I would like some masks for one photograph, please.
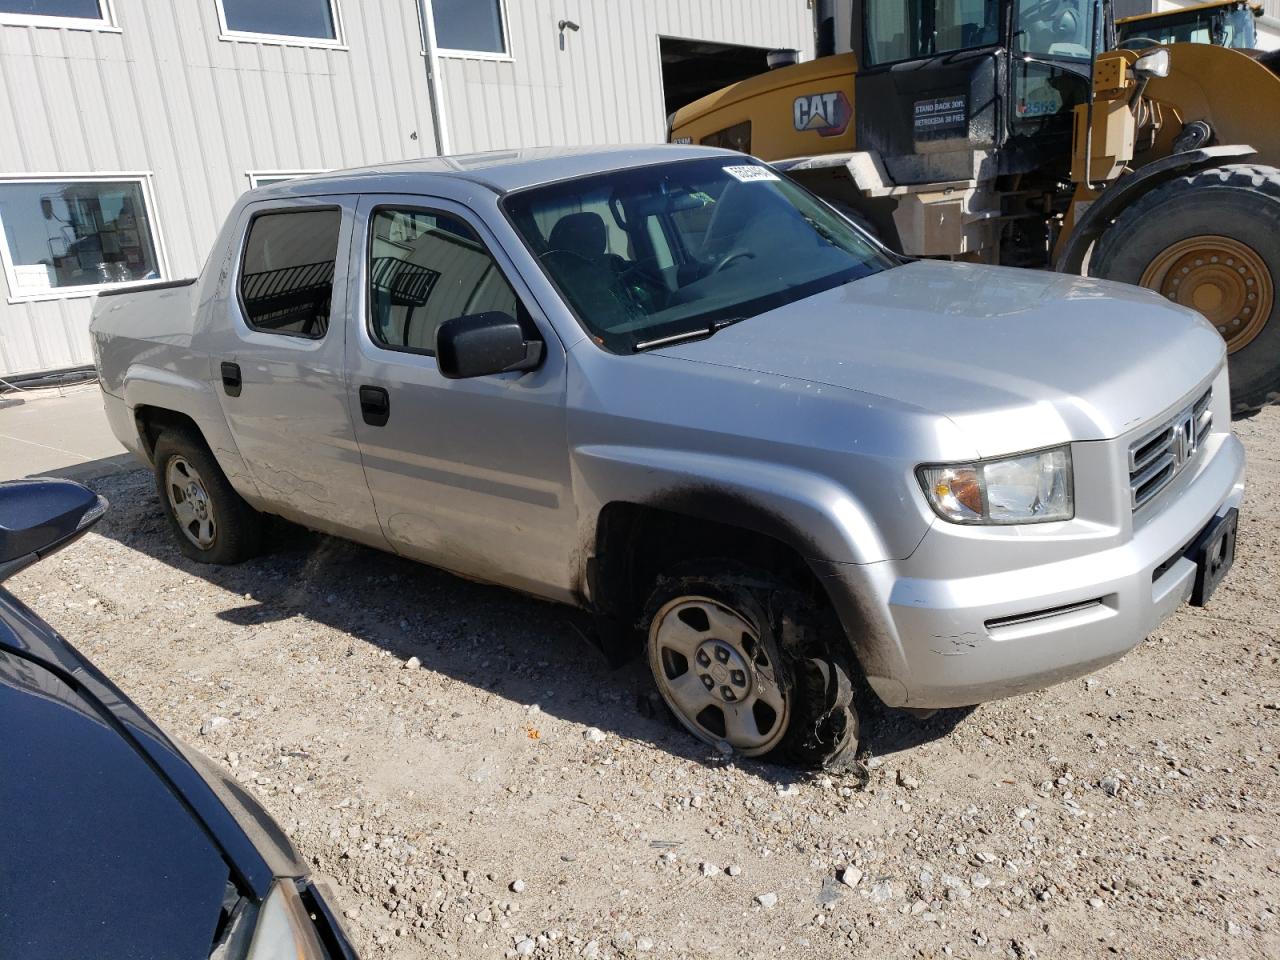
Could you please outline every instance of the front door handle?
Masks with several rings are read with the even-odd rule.
[[[221,362],[221,377],[225,393],[232,397],[239,397],[242,391],[242,377],[241,370],[238,364],[233,362]]]
[[[359,389],[359,398],[363,418],[366,423],[372,426],[383,426],[388,422],[390,409],[389,395],[386,389],[374,386],[362,385]]]

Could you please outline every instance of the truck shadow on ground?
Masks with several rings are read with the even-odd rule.
[[[727,762],[680,727],[658,696],[641,655],[615,670],[583,632],[586,620],[575,610],[501,588],[472,582],[419,563],[279,521],[271,521],[270,552],[238,566],[214,566],[195,563],[180,554],[163,514],[148,470],[115,471],[87,481],[113,505],[95,532],[227,591],[233,603],[215,615],[223,621],[251,629],[301,616],[341,632],[353,640],[377,645],[402,660],[417,656],[425,668],[523,705],[537,704],[543,713],[653,745],[681,758],[712,765]],[[887,755],[947,736],[971,710],[942,711],[923,721],[875,703],[862,717],[862,740],[870,755]],[[792,782],[805,774],[779,765],[738,759],[734,762],[770,783]]]

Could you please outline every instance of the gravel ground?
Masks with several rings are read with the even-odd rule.
[[[1235,570],[1208,610],[1184,610],[1122,661],[1083,681],[921,722],[882,710],[867,721],[868,776],[816,776],[708,755],[657,708],[642,664],[611,672],[555,607],[342,542],[288,531],[274,554],[236,568],[203,568],[180,557],[163,523],[149,474],[140,470],[97,482],[114,507],[95,533],[8,584],[91,657],[163,727],[224,765],[261,800],[325,877],[362,953],[369,957],[893,956],[1280,958],[1280,779],[1280,593],[1275,575],[1280,526],[1266,508],[1280,493],[1280,408],[1236,425],[1250,451],[1250,484]]]

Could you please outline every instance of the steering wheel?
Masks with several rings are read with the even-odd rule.
[[[708,275],[713,275],[717,274],[739,259],[755,259],[755,253],[745,250],[729,250],[713,267]]]

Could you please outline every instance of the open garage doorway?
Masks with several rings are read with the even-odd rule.
[[[706,41],[666,37],[659,37],[665,110],[668,116],[679,108],[729,84],[768,71],[767,49]]]

